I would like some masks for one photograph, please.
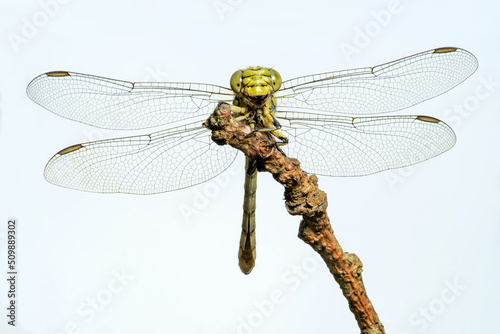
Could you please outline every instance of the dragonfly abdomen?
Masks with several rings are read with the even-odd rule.
[[[257,175],[257,170],[249,170],[249,166],[251,162],[247,156],[246,158],[246,164],[245,183],[244,187],[245,193],[244,197],[243,212],[242,228],[239,253],[238,255],[239,259],[239,267],[244,274],[249,274],[252,270],[255,264],[256,254],[256,244],[255,231],[256,225],[255,221],[256,199]]]

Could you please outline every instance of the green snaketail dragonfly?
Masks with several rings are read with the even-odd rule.
[[[299,159],[304,170],[315,174],[331,176],[360,176],[418,163],[443,153],[452,147],[456,140],[453,130],[444,122],[428,116],[381,116],[377,114],[401,110],[446,92],[469,77],[478,67],[477,59],[466,50],[449,47],[434,49],[376,66],[311,75],[283,81],[275,69],[253,67],[235,72],[231,78],[231,89],[215,85],[192,83],[130,82],[71,72],[49,72],[36,77],[27,87],[27,95],[41,106],[63,117],[105,129],[129,130],[168,125],[166,129],[149,134],[90,142],[71,146],[55,154],[47,164],[44,175],[49,182],[65,187],[86,191],[108,193],[150,194],[177,190],[199,184],[217,176],[232,164],[237,154],[236,150],[228,146],[220,146],[211,141],[211,133],[201,124],[221,101],[232,102],[232,109],[237,118],[278,141],[281,149],[289,156]],[[253,269],[255,258],[255,205],[256,173],[247,159],[243,224],[239,255],[241,270],[247,274]]]

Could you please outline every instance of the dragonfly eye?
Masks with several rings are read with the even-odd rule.
[[[237,70],[239,71],[234,72],[230,80],[230,86],[232,90],[236,93],[240,93],[242,88],[242,77],[243,71],[241,70]]]
[[[281,76],[277,71],[273,69],[269,69],[270,73],[271,81],[274,91],[278,91],[281,86],[282,82]]]

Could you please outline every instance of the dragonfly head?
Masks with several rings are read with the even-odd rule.
[[[279,89],[281,85],[281,76],[276,70],[268,68],[254,67],[250,67],[245,70],[239,70],[234,73],[231,78],[230,83],[232,90],[238,95],[254,103],[261,104],[265,103],[273,93]]]

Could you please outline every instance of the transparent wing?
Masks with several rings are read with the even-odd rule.
[[[299,159],[302,167],[306,172],[330,176],[362,176],[390,169],[403,167],[418,163],[438,155],[450,149],[456,141],[455,133],[447,124],[434,118],[425,116],[386,116],[366,117],[330,116],[318,115],[312,120],[297,114],[286,127],[282,121],[283,133],[289,137],[291,143],[281,147],[288,156]]]
[[[106,193],[117,193],[150,194],[176,190],[201,183],[214,177],[222,172],[234,161],[237,151],[228,146],[219,146],[210,139],[210,132],[199,123],[194,123],[146,135],[98,141],[75,145],[62,150],[50,159],[45,169],[45,178],[51,183],[65,187],[86,191]]]
[[[420,53],[384,64],[372,67],[331,72],[301,77],[283,82],[282,89],[274,94],[277,99],[278,111],[276,115],[286,117],[287,112],[282,110],[291,110],[304,109],[304,114],[308,113],[307,109],[324,111],[328,113],[359,115],[365,115],[389,112],[403,109],[444,93],[468,78],[478,67],[478,61],[472,54],[465,50],[457,48],[439,48]]]
[[[213,111],[218,101],[231,101],[234,96],[232,91],[223,87],[208,84],[184,83],[129,82],[71,72],[50,72],[41,75],[32,80],[27,88],[27,94],[35,102],[47,109],[63,117],[101,128],[112,129],[142,129],[195,118],[201,116],[207,116]]]

